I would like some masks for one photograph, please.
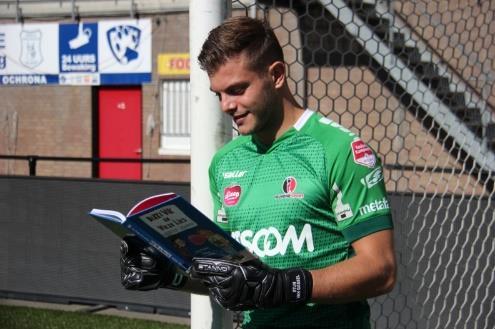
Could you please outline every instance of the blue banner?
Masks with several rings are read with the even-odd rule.
[[[148,18],[140,20],[115,20],[87,23],[70,23],[12,24],[0,25],[0,85],[39,85],[52,84],[75,85],[98,85],[141,84],[151,82],[151,22]]]
[[[96,23],[82,24],[61,24],[59,27],[59,65],[61,73],[70,73],[74,72],[78,73],[83,72],[90,73],[94,73],[98,72],[98,32]]]

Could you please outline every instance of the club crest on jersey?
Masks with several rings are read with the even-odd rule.
[[[295,192],[297,185],[297,181],[295,177],[291,176],[287,177],[286,177],[282,185],[283,194],[279,194],[274,197],[277,198],[304,198],[304,194],[300,193],[295,193]]]
[[[233,206],[237,204],[240,198],[241,193],[241,189],[240,185],[234,185],[232,186],[226,187],[224,190],[224,204],[227,206]]]
[[[291,193],[295,191],[297,185],[297,181],[294,177],[290,176],[285,179],[283,183],[283,191],[286,193]]]
[[[357,139],[359,140],[352,141],[351,146],[353,153],[353,158],[355,163],[361,165],[371,168],[375,166],[376,162],[376,158],[373,152],[369,146],[361,140]]]

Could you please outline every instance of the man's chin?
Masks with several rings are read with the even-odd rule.
[[[252,129],[249,128],[243,125],[239,126],[237,126],[237,130],[240,135],[248,135],[252,134]]]
[[[252,133],[249,131],[244,131],[238,130],[239,135],[246,136],[244,135],[249,135]]]

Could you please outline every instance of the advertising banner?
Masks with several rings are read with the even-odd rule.
[[[35,85],[52,84],[75,85],[129,85],[147,83],[151,81],[151,22],[148,18],[140,20],[115,20],[90,23],[81,22],[76,23],[12,24],[0,25],[0,85]]]
[[[190,57],[189,53],[161,53],[158,56],[157,64],[158,62],[158,74],[163,76],[186,75],[190,75]]]

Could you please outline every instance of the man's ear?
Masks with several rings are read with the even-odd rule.
[[[269,68],[269,73],[272,80],[274,84],[274,87],[278,89],[281,88],[284,84],[286,80],[286,70],[284,62],[280,61],[275,61],[277,62],[272,63]]]

